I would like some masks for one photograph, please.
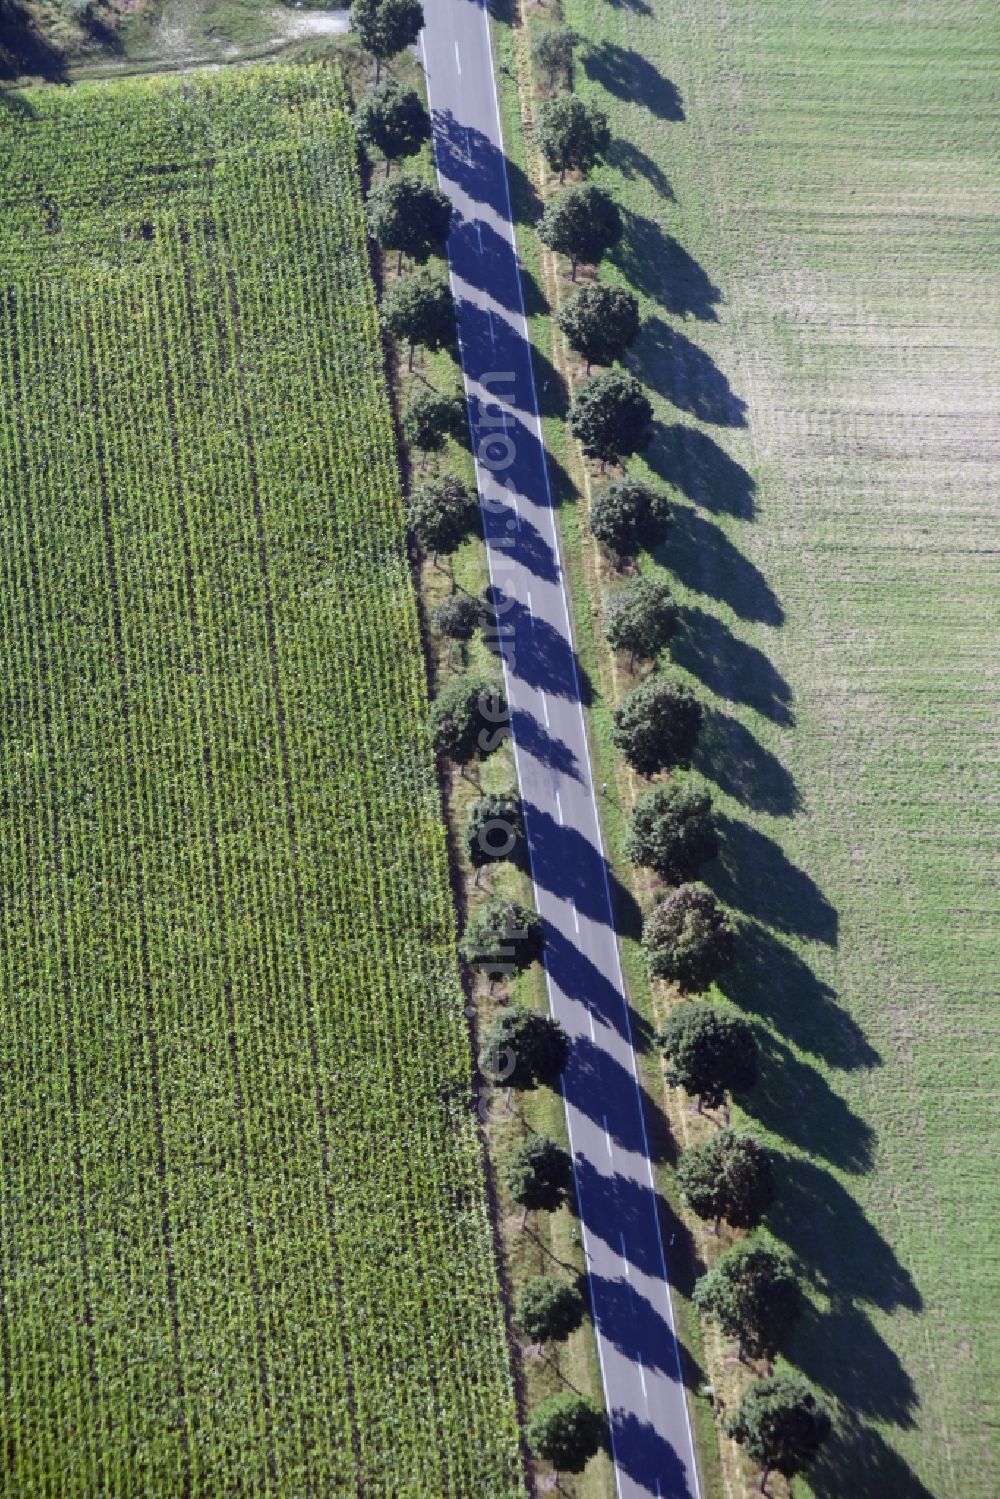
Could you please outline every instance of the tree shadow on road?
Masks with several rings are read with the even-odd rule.
[[[654,1484],[659,1483],[661,1492],[675,1499],[693,1499],[684,1463],[673,1446],[649,1423],[641,1421],[634,1413],[616,1409],[612,1414],[615,1453],[618,1466],[631,1478],[640,1489],[650,1493],[654,1493]]]
[[[542,209],[535,186],[519,165],[502,151],[481,130],[461,124],[450,110],[433,109],[432,126],[436,161],[442,177],[453,183],[473,201],[485,204],[503,219],[508,214],[508,187],[510,213],[516,223],[533,223]]]
[[[563,634],[536,613],[531,613],[518,599],[499,587],[491,587],[488,595],[495,610],[500,630],[504,632],[500,646],[510,672],[519,680],[554,697],[575,700],[578,692],[585,705],[589,702],[589,680],[579,672],[575,652]]]
[[[623,911],[628,922],[641,924],[641,910],[630,891],[623,887],[606,864],[599,850],[575,828],[561,824],[546,810],[531,803],[525,803],[525,815],[533,845],[533,871],[538,884],[560,898],[574,902],[580,914],[600,923],[609,922],[608,895],[604,876],[606,871],[615,911]]]
[[[519,748],[557,773],[568,776],[579,781],[582,777],[580,766],[574,754],[562,741],[555,739],[539,720],[525,710],[516,709],[512,712],[511,721],[514,738]]]

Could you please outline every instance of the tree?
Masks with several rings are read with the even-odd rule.
[[[703,712],[700,702],[685,684],[665,675],[654,674],[631,690],[617,707],[613,717],[612,739],[631,766],[641,774],[649,775],[672,766],[687,766],[701,728]]]
[[[760,1492],[766,1493],[769,1473],[776,1469],[789,1480],[810,1466],[830,1432],[832,1424],[829,1409],[805,1380],[793,1374],[780,1374],[751,1385],[735,1413],[726,1419],[725,1426],[728,1435],[745,1448],[752,1460],[761,1466]]]
[[[484,971],[491,980],[508,977],[529,967],[533,962],[541,960],[544,950],[544,929],[538,913],[519,903],[500,897],[493,897],[481,905],[469,920],[459,945],[462,955],[469,964]]]
[[[597,265],[603,257],[620,239],[623,227],[620,211],[610,193],[595,185],[587,183],[572,186],[552,198],[546,206],[538,225],[539,238],[556,253],[571,260],[571,279],[575,282],[579,262]]]
[[[431,134],[430,118],[424,105],[416,91],[402,86],[393,79],[387,79],[368,93],[357,108],[354,118],[355,129],[359,140],[367,148],[379,151],[386,159],[388,175],[391,161],[416,154]]]
[[[486,1075],[495,1077],[506,1086],[519,1091],[530,1091],[539,1086],[555,1087],[568,1061],[570,1044],[565,1031],[555,1019],[521,1006],[512,1006],[501,1011],[487,1030],[480,1056],[480,1068]]]
[[[506,700],[500,685],[477,676],[459,676],[447,682],[431,705],[428,723],[431,742],[436,753],[462,764],[475,757],[484,758],[498,747],[509,732]]]
[[[619,557],[634,555],[640,548],[655,546],[663,537],[671,521],[669,504],[663,492],[635,479],[625,477],[609,483],[595,494],[591,507],[590,528],[594,537]]]
[[[637,336],[640,323],[638,302],[634,294],[624,288],[595,284],[584,287],[559,310],[558,321],[570,344],[586,361],[586,370],[589,376],[592,363],[611,365],[622,358]]]
[[[436,564],[439,554],[450,554],[476,527],[479,513],[477,500],[456,475],[445,475],[413,489],[406,500],[406,515],[409,526],[415,537],[431,554]]]
[[[578,169],[585,174],[604,153],[610,143],[610,132],[606,115],[595,106],[587,104],[575,95],[563,93],[541,105],[537,115],[535,138],[551,168],[558,171],[563,183],[567,169]]]
[[[581,1473],[606,1440],[606,1415],[590,1401],[572,1394],[565,1393],[551,1397],[540,1404],[529,1417],[525,1429],[528,1445],[535,1454],[549,1462],[560,1472]]]
[[[548,26],[536,34],[531,50],[536,65],[546,73],[549,87],[553,88],[557,74],[562,73],[568,86],[575,51],[580,38],[567,26]]]
[[[383,325],[390,334],[409,343],[408,368],[412,369],[415,344],[435,351],[451,343],[455,328],[454,309],[450,288],[444,279],[427,268],[394,281],[385,296],[382,311]]]
[[[570,1198],[572,1190],[572,1162],[567,1152],[549,1137],[534,1135],[514,1154],[505,1172],[507,1186],[512,1198],[526,1211],[554,1211]]]
[[[676,629],[678,614],[668,584],[662,579],[638,575],[623,588],[610,595],[605,606],[604,625],[606,638],[613,649],[629,651],[630,657],[630,670],[634,670],[636,657],[655,658],[665,646]]]
[[[740,1017],[723,1008],[702,1002],[687,1001],[673,1008],[660,1040],[667,1060],[666,1077],[670,1084],[682,1087],[697,1099],[698,1111],[721,1105],[729,1092],[742,1092],[753,1086],[757,1076],[756,1045],[751,1027]]]
[[[642,938],[650,974],[673,981],[684,991],[697,993],[706,990],[716,977],[734,960],[734,933],[726,914],[711,891],[701,884],[683,884],[662,898],[645,918]]]
[[[696,1282],[692,1298],[699,1309],[717,1322],[724,1335],[738,1340],[741,1359],[772,1358],[790,1330],[801,1308],[800,1291],[790,1262],[785,1255],[767,1244],[751,1239],[736,1244],[719,1260],[713,1269]]]
[[[484,612],[480,601],[468,594],[454,593],[447,598],[433,612],[431,617],[434,627],[449,640],[463,642],[470,640],[482,621]]]
[[[372,191],[367,200],[368,220],[371,234],[382,248],[398,250],[397,271],[401,270],[403,254],[407,254],[418,264],[424,264],[432,253],[443,246],[451,223],[452,207],[447,197],[429,183],[415,177],[404,174],[384,181]]]
[[[634,863],[651,868],[668,884],[677,885],[693,876],[701,865],[717,856],[719,845],[711,818],[712,798],[705,785],[691,775],[680,781],[674,780],[654,788],[638,800],[633,810],[626,845],[627,855]]]
[[[479,870],[496,860],[510,859],[515,861],[524,853],[525,831],[520,798],[506,794],[488,793],[472,806],[466,828],[465,839],[466,852],[472,867]]]
[[[363,46],[376,60],[376,86],[379,81],[382,62],[415,43],[424,24],[423,10],[419,0],[353,0],[350,11],[350,28],[358,34]]]
[[[703,1144],[685,1151],[677,1169],[677,1181],[682,1200],[701,1218],[713,1221],[716,1233],[722,1218],[734,1227],[746,1228],[755,1226],[773,1202],[775,1194],[774,1174],[769,1154],[753,1136],[725,1128]]]
[[[440,452],[449,436],[459,441],[467,431],[465,406],[458,397],[446,395],[433,390],[419,392],[410,402],[402,414],[401,425],[403,437],[408,444],[425,452]],[[451,335],[453,313],[449,308],[448,339]],[[407,282],[397,282],[398,286]]]
[[[586,455],[599,459],[601,463],[618,462],[645,447],[648,441],[648,430],[653,413],[651,404],[638,381],[623,370],[609,370],[591,377],[582,387],[574,399],[570,413],[570,427]]]
[[[534,1342],[563,1342],[582,1325],[585,1313],[584,1303],[579,1291],[572,1286],[550,1276],[541,1275],[534,1278],[525,1285],[518,1302],[515,1321],[525,1335]]]

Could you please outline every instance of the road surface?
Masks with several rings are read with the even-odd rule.
[[[491,576],[502,632],[502,651],[537,904],[547,932],[546,968],[551,1009],[574,1040],[563,1088],[619,1496],[623,1499],[697,1499],[700,1489],[667,1278],[667,1269],[611,902],[544,453],[513,232],[486,10],[475,0],[424,0],[425,24],[421,45],[429,92],[438,175],[456,210],[448,251]]]

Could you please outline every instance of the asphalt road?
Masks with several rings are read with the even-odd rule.
[[[514,241],[487,16],[478,0],[424,0],[426,23],[421,42],[434,126],[434,144],[440,182],[457,209],[448,251],[491,576],[503,635],[502,651],[537,904],[547,932],[546,966],[551,1007],[574,1041],[563,1087],[619,1495],[697,1499],[700,1490],[667,1278],[667,1255],[656,1207],[648,1144],[596,802],[568,609],[537,410],[537,400]]]

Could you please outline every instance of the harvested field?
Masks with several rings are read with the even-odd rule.
[[[996,746],[997,518],[990,480],[997,466],[997,118],[990,91],[998,40],[990,6],[971,0],[939,7],[835,1],[804,8],[773,0],[621,5],[566,0],[565,20],[585,37],[575,87],[608,110],[615,138],[603,179],[628,211],[626,237],[605,273],[640,292],[647,323],[629,363],[655,394],[658,425],[648,464],[679,492],[679,520],[661,558],[684,606],[674,658],[701,686],[711,711],[699,767],[717,784],[725,847],[711,883],[750,923],[727,992],[760,1021],[768,1066],[747,1107],[784,1155],[780,1199],[769,1226],[798,1256],[814,1302],[790,1349],[791,1361],[839,1403],[842,1425],[811,1487],[825,1496],[994,1494],[1000,1481],[992,1435],[998,1333],[992,1227],[998,1205],[991,1137],[996,1098],[996,1018],[987,1007],[996,929]]]

